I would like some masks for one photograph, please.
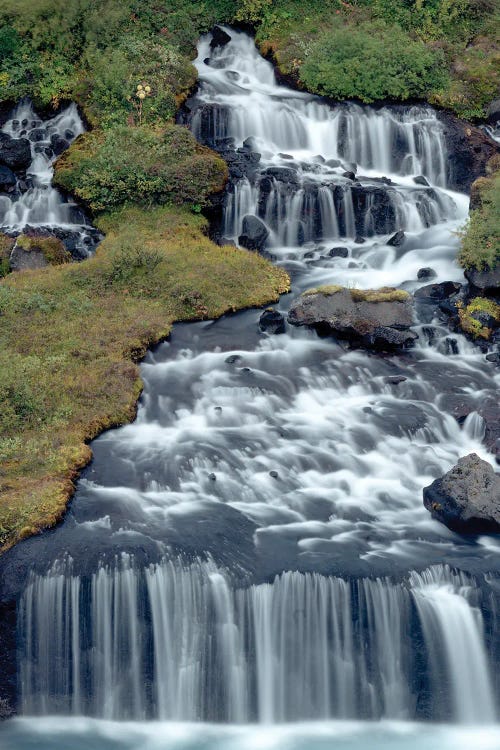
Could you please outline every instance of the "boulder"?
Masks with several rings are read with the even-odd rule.
[[[65,138],[56,133],[51,136],[51,145],[54,155],[58,156],[64,152],[68,148],[70,144]]]
[[[0,164],[9,167],[12,171],[22,170],[26,170],[29,166],[31,162],[31,150],[29,141],[24,138],[16,139],[5,133],[0,132]]]
[[[0,192],[12,192],[15,188],[17,183],[17,179],[15,175],[10,168],[6,166],[0,165]]]
[[[279,312],[272,308],[269,308],[262,313],[259,320],[259,326],[261,330],[271,334],[281,334],[285,333],[285,320],[283,315]]]
[[[49,265],[42,250],[37,248],[26,250],[16,244],[10,256],[10,267],[12,272],[20,271],[41,269]]]
[[[299,182],[296,171],[292,168],[286,167],[268,167],[267,169],[263,170],[262,175],[264,176],[268,176],[274,179],[279,182],[282,182],[286,184],[298,185]]]
[[[313,327],[321,333],[333,334],[340,338],[346,339],[357,345],[384,351],[410,346],[418,336],[410,327],[413,323],[413,312],[411,295],[403,291],[387,288],[376,290],[362,290],[350,289],[340,287],[322,287],[305,293],[293,303],[288,316],[289,323],[299,326],[305,325]]]
[[[212,31],[212,39],[210,43],[211,50],[218,47],[222,47],[228,44],[231,40],[231,36],[223,29],[219,26],[216,25]]]
[[[495,472],[491,465],[473,453],[461,458],[450,471],[423,490],[423,501],[426,508],[431,512],[432,516],[453,530],[463,533],[500,533],[500,475]]]
[[[448,281],[435,284],[426,285],[415,291],[414,296],[422,301],[433,301],[437,302],[445,299],[459,292],[461,288],[461,284],[454,282]]]
[[[419,175],[415,177],[414,176],[413,180],[415,184],[428,187],[430,186],[428,181],[423,175]]]
[[[341,247],[335,247],[331,248],[328,254],[331,257],[336,257],[347,258],[349,254],[348,248],[340,246]]]
[[[428,267],[424,267],[420,269],[419,269],[417,273],[417,279],[419,280],[435,278],[437,274],[436,273],[432,268]]]
[[[470,285],[476,289],[482,294],[489,294],[497,296],[500,294],[500,265],[495,268],[479,271],[475,269],[470,269],[465,271],[464,274]]]
[[[479,177],[485,174],[487,162],[498,152],[498,146],[483,130],[455,117],[450,113],[442,111],[437,114],[442,124],[447,148],[447,175],[448,185],[450,189],[466,193],[470,190],[471,184]]]
[[[397,247],[401,246],[404,242],[405,238],[405,234],[403,231],[399,230],[387,241],[387,245]]]
[[[239,245],[247,249],[259,251],[263,249],[267,240],[269,235],[269,231],[264,223],[257,217],[253,215],[247,215],[243,218],[242,229],[242,234],[239,236],[238,241]]]

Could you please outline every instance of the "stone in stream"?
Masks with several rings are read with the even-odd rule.
[[[269,308],[263,312],[259,320],[259,326],[261,330],[271,334],[281,334],[285,333],[285,320],[283,315],[279,312],[272,308]]]
[[[212,39],[210,43],[210,48],[213,49],[227,45],[231,40],[231,36],[219,26],[215,26],[212,31]]]
[[[463,533],[500,533],[500,475],[495,472],[490,464],[473,453],[460,459],[450,471],[423,490],[423,501],[426,508],[431,512],[432,516],[453,530]]]
[[[458,293],[461,288],[461,284],[454,282],[448,281],[435,284],[430,284],[422,287],[414,292],[414,296],[421,301],[437,302],[448,298]]]
[[[405,237],[406,237],[404,232],[400,230],[399,230],[388,240],[386,244],[389,246],[399,247],[400,246],[404,243]]]
[[[409,328],[413,323],[412,298],[407,292],[390,288],[384,288],[377,290],[365,290],[349,289],[339,286],[310,289],[294,302],[289,312],[288,319],[289,323],[299,326],[305,325],[313,327],[321,333],[336,335],[357,345],[384,351],[389,351],[409,346],[418,338],[417,334]]]
[[[238,241],[239,245],[247,249],[259,251],[263,249],[267,240],[269,235],[269,231],[263,222],[257,217],[253,215],[247,215],[243,218],[242,227],[242,234],[239,236]]]
[[[15,188],[17,183],[17,179],[15,175],[12,170],[8,167],[0,164],[0,192],[12,192]]]
[[[329,257],[334,257],[347,258],[349,254],[348,248],[344,247],[334,247],[330,249],[329,254],[328,252]]]
[[[15,139],[6,133],[0,132],[0,163],[14,171],[27,169],[31,163],[32,158],[30,144],[28,140],[24,138]]]
[[[423,175],[419,175],[415,177],[414,176],[413,180],[415,184],[428,187],[430,186],[428,181]]]
[[[424,267],[420,269],[419,269],[417,273],[417,279],[419,280],[435,278],[437,274],[436,273],[432,268],[428,267]]]

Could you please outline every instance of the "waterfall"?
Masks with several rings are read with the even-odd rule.
[[[387,579],[347,580],[315,574],[283,573],[272,582],[234,588],[228,573],[209,562],[196,561],[188,565],[172,560],[142,569],[126,554],[115,565],[101,567],[89,580],[73,574],[71,561],[56,564],[45,576],[33,575],[19,606],[21,698],[24,714],[66,713],[85,714],[105,718],[282,722],[304,719],[355,718],[412,718],[419,715],[412,687],[417,683],[416,640],[421,630],[433,679],[420,689],[428,692],[429,717],[466,721],[494,721],[495,715],[493,691],[488,675],[481,611],[470,600],[473,581],[439,565],[398,584]],[[446,685],[450,691],[450,703],[441,714],[432,709]]]

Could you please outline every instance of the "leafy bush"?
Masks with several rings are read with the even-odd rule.
[[[494,268],[500,264],[500,172],[498,172],[489,180],[481,180],[481,206],[475,210],[471,211],[468,224],[463,234],[461,249],[459,255],[459,262],[465,269],[474,268],[479,270],[490,268]]]
[[[339,99],[356,98],[368,103],[387,98],[403,100],[415,97],[422,98],[432,90],[443,86],[446,80],[443,71],[444,58],[440,51],[432,51],[422,43],[414,40],[397,26],[390,27],[381,22],[360,24],[355,28],[342,25],[323,33],[311,46],[305,61],[300,70],[300,78],[307,88],[316,93]]]
[[[61,158],[56,165],[55,183],[73,193],[96,213],[128,203],[134,203],[149,206],[155,203],[187,204],[205,204],[209,195],[222,189],[227,178],[226,163],[212,152],[198,144],[188,130],[180,126],[168,125],[164,130],[155,130],[145,126],[135,128],[116,126],[103,132],[94,131],[81,136]]]

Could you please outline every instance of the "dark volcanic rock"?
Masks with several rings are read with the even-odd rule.
[[[15,139],[5,133],[0,133],[0,164],[4,165],[15,171],[27,169],[31,162],[31,150],[29,141],[24,138]]]
[[[468,192],[474,180],[485,174],[487,161],[499,150],[497,144],[482,130],[458,119],[447,112],[439,112],[438,116],[443,126],[447,149],[447,156],[448,162],[447,166],[448,188],[463,192]]]
[[[487,117],[489,124],[495,125],[500,119],[500,97],[491,102],[488,108]]]
[[[470,285],[484,294],[492,294],[498,296],[500,293],[500,265],[494,269],[479,271],[474,269],[466,270],[464,274]]]
[[[42,251],[42,250],[36,248],[29,250],[25,250],[17,245],[13,249],[10,258],[10,269],[13,271],[20,271],[41,269],[49,265],[48,263]]]
[[[18,182],[15,175],[9,167],[0,164],[0,191],[8,192],[12,192]]]
[[[349,253],[348,248],[344,247],[333,247],[335,248],[331,248],[328,254],[331,257],[339,257],[344,258],[348,257]]]
[[[423,499],[425,507],[431,512],[432,516],[453,530],[465,533],[500,533],[500,475],[496,474],[490,464],[481,459],[474,453],[460,459],[455,467],[442,477],[423,490]]]
[[[369,301],[353,294],[351,290],[340,287],[338,291],[319,291],[304,294],[292,305],[288,317],[289,323],[299,326],[304,325],[311,326],[323,333],[330,333],[359,345],[380,350],[391,350],[411,345],[417,337],[416,333],[410,330],[413,320],[412,301],[409,295],[402,300],[378,301]]]
[[[269,308],[262,313],[259,320],[259,326],[261,330],[273,334],[281,334],[285,333],[285,320],[282,314],[272,308]]]
[[[231,36],[219,26],[215,26],[212,32],[212,39],[209,46],[213,49],[224,46],[231,41]]]
[[[70,145],[68,141],[57,133],[51,136],[51,144],[54,154],[58,156],[64,152]]]
[[[419,269],[417,273],[417,279],[421,280],[424,279],[430,279],[436,277],[436,273],[432,268],[428,267],[424,267],[420,269]]]
[[[399,230],[387,241],[387,245],[396,247],[401,246],[404,242],[405,238],[405,234],[403,231]]]
[[[429,183],[428,181],[424,176],[420,175],[413,178],[414,183],[418,185],[425,186],[429,187]]]
[[[269,232],[266,226],[260,219],[253,215],[248,215],[243,218],[242,233],[238,239],[238,244],[250,250],[255,250],[259,251],[263,249],[268,238]]]
[[[440,301],[460,292],[461,286],[459,283],[449,281],[435,284],[431,284],[424,286],[414,292],[415,297],[423,301],[429,300],[430,301]]]

